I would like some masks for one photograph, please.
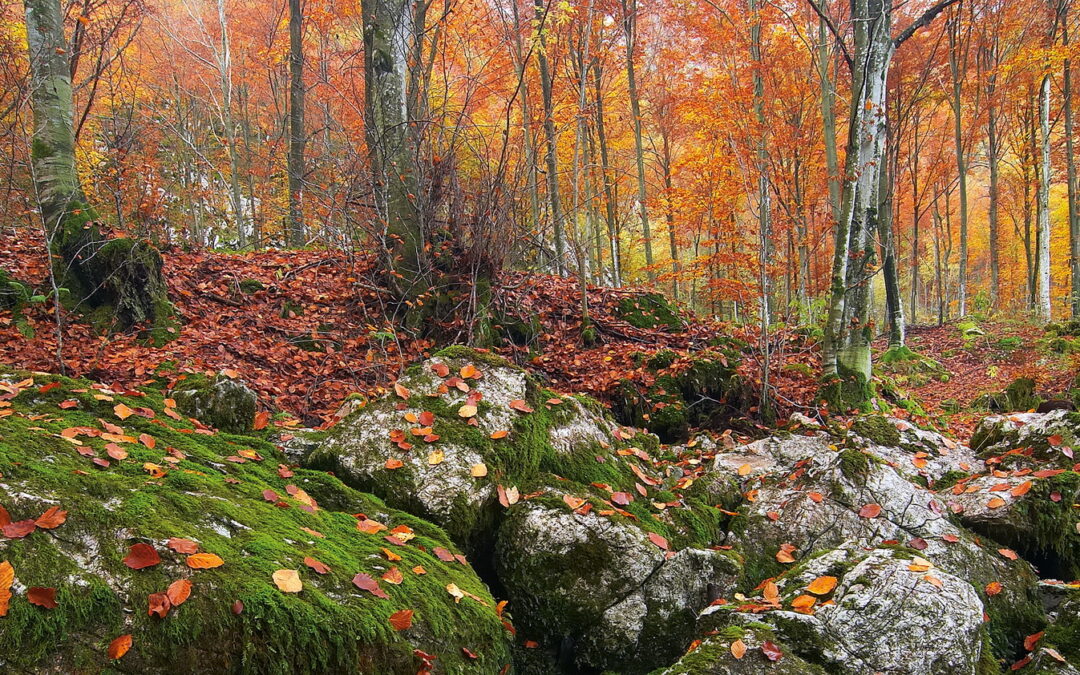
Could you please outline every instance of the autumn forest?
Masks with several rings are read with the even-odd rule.
[[[0,0],[0,672],[740,675],[1078,673],[1080,669],[1080,241],[1076,73],[1080,7],[1065,0]]]

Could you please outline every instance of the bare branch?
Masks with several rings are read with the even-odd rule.
[[[916,31],[932,22],[938,15],[951,5],[961,2],[961,0],[942,0],[927,10],[893,40],[893,44],[897,47],[912,36]]]

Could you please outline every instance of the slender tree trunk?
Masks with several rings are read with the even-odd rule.
[[[637,87],[634,62],[634,54],[637,37],[637,0],[621,0],[624,17],[624,30],[626,53],[626,67],[628,94],[633,122],[638,190],[638,206],[642,231],[647,274],[650,281],[655,278],[655,271],[651,268],[654,262],[649,219],[646,203],[647,199],[647,186],[644,159],[644,152],[640,103]]]
[[[547,54],[547,44],[544,32],[546,11],[542,0],[536,0],[534,5],[539,31],[537,57],[543,100],[546,153],[547,187],[556,254],[556,270],[559,275],[566,275],[566,254],[563,219],[559,191],[557,157],[557,143],[554,120],[552,81]]]
[[[879,186],[879,202],[878,235],[880,240],[889,329],[889,348],[905,346],[905,320],[895,252],[895,239],[893,233],[893,208],[892,163],[889,159],[890,153],[886,147],[881,158],[882,167]]]
[[[240,173],[240,161],[236,126],[233,113],[233,92],[231,50],[231,42],[225,0],[217,0],[219,27],[221,32],[217,66],[222,96],[221,105],[221,121],[224,129],[230,169],[229,178],[229,186],[230,204],[235,222],[238,246],[242,248],[247,245],[246,213],[243,204]]]
[[[289,130],[289,148],[287,165],[289,197],[289,213],[287,239],[290,246],[303,246],[305,237],[305,228],[303,210],[303,186],[305,178],[305,163],[304,159],[306,140],[305,119],[305,99],[303,37],[303,0],[289,0],[289,59],[290,81]]]
[[[1074,318],[1080,317],[1080,214],[1077,202],[1077,173],[1074,152],[1074,123],[1072,107],[1072,93],[1071,60],[1065,58],[1063,66],[1063,99],[1066,147],[1068,191],[1068,205],[1070,256],[1070,311]],[[1067,8],[1063,17],[1063,45],[1068,52],[1069,42],[1068,19]]]
[[[1039,180],[1038,203],[1038,293],[1037,316],[1044,321],[1051,321],[1051,258],[1050,254],[1051,222],[1049,207],[1049,194],[1052,175],[1050,129],[1050,77],[1047,73],[1042,79],[1039,100],[1039,115],[1041,162],[1041,172]]]
[[[671,263],[672,281],[672,293],[675,300],[679,300],[679,276],[680,266],[673,205],[673,182],[671,166],[671,152],[670,133],[666,129],[662,131],[662,149],[663,153],[662,166],[664,176],[665,198],[665,212],[669,243],[669,254]]]
[[[841,188],[836,139],[835,106],[836,93],[830,74],[830,64],[832,60],[832,51],[829,47],[829,41],[824,19],[820,19],[818,37],[818,63],[821,92],[820,100],[823,125],[823,132],[830,203],[833,220],[839,221],[841,213]]]
[[[527,177],[527,187],[529,198],[530,230],[540,232],[540,211],[539,192],[537,180],[536,141],[532,131],[532,120],[527,72],[521,36],[520,16],[517,1],[511,3],[514,26],[514,38],[513,43],[515,63],[520,84],[520,92],[522,115],[522,131],[524,142]]]
[[[967,168],[967,164],[963,141],[962,118],[962,83],[960,69],[960,40],[961,18],[958,11],[950,23],[948,30],[950,49],[949,56],[950,70],[952,78],[952,103],[954,122],[953,132],[958,176],[960,234],[959,278],[958,283],[959,315],[964,317],[967,313],[968,230]]]
[[[989,249],[991,273],[990,302],[992,308],[996,308],[999,301],[1000,269],[1000,217],[999,213],[1000,203],[1000,180],[999,175],[1000,143],[997,126],[998,116],[993,85],[992,84],[987,98],[988,161],[989,167],[989,210],[988,214],[989,226]],[[989,78],[995,78],[992,73]]]
[[[614,285],[620,286],[622,282],[621,269],[621,258],[619,248],[615,187],[612,176],[607,139],[605,128],[602,88],[602,68],[598,59],[593,66],[594,79],[597,139],[600,148],[601,166],[605,199],[605,209]]]
[[[761,34],[762,24],[759,0],[749,0],[749,9],[754,18],[751,27],[751,56],[755,66],[753,78],[754,92],[753,103],[758,132],[756,167],[758,182],[759,268],[762,371],[762,391],[760,403],[761,414],[768,420],[772,414],[770,392],[770,339],[769,330],[771,321],[770,310],[770,273],[769,269],[771,246],[771,206],[768,171],[768,152],[764,106],[764,81],[762,73],[764,66],[762,55]]]

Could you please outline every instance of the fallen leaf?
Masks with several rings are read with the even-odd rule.
[[[257,431],[260,430],[265,429],[269,422],[270,418],[270,413],[266,411],[261,411],[255,414],[253,429]]]
[[[126,634],[116,638],[109,644],[107,652],[108,657],[113,660],[117,660],[123,657],[131,648],[133,640],[131,634]]]
[[[129,550],[127,556],[123,559],[123,563],[131,569],[138,570],[158,565],[162,560],[156,550],[148,544],[142,543],[135,543]]]
[[[114,408],[114,412],[121,420],[125,420],[129,417],[135,414],[134,410],[122,403],[115,405]]]
[[[390,615],[389,621],[393,629],[399,631],[406,630],[411,627],[414,613],[413,610],[404,609],[406,610],[400,610]]]
[[[55,609],[58,605],[55,599],[56,589],[52,587],[31,587],[26,590],[26,595],[28,602],[46,609]]]
[[[441,450],[433,450],[428,456],[427,460],[428,464],[433,466],[441,464],[445,458],[445,453]]]
[[[302,590],[303,586],[297,570],[287,569],[279,569],[272,574],[272,578],[275,584],[282,592],[289,593],[298,593]]]
[[[53,506],[35,521],[36,527],[44,529],[54,529],[65,522],[68,512],[62,510],[57,506]]]
[[[186,579],[179,579],[170,584],[166,592],[169,600],[174,607],[181,605],[190,597],[192,587],[192,583]]]
[[[1040,631],[1028,636],[1024,639],[1024,648],[1028,651],[1033,651],[1035,647],[1044,635],[1044,631]]]
[[[359,573],[352,578],[352,583],[359,589],[367,591],[380,598],[388,599],[389,595],[380,587],[378,581],[373,578],[369,575],[364,573]]]
[[[820,576],[810,583],[805,590],[815,595],[825,595],[833,591],[837,585],[838,579],[833,576]]]
[[[194,554],[198,549],[198,544],[191,540],[183,538],[170,538],[167,542],[167,547],[179,554]]]
[[[761,651],[768,660],[774,662],[781,660],[783,653],[779,647],[770,641],[764,641],[761,646]]]
[[[506,430],[496,430],[490,434],[490,438],[494,440],[498,440],[507,437],[509,432]]]
[[[994,596],[1002,592],[1003,588],[1002,583],[994,581],[996,582],[991,582],[986,585],[985,591],[988,596]]]
[[[471,466],[470,469],[470,475],[473,477],[484,477],[488,475],[488,470],[487,466],[483,463],[479,463]]]
[[[454,583],[449,583],[446,587],[447,592],[454,598],[456,603],[459,603],[465,596],[464,592]]]
[[[210,569],[222,566],[224,562],[220,557],[215,554],[209,553],[200,553],[189,556],[186,560],[186,564],[193,569]]]
[[[1024,495],[1028,493],[1033,486],[1033,483],[1030,481],[1026,481],[1014,487],[1009,493],[1014,497],[1019,497]]]
[[[881,506],[875,503],[870,503],[861,507],[858,513],[860,517],[869,519],[876,518],[881,512]]]
[[[742,659],[746,652],[747,648],[744,642],[740,639],[736,639],[730,646],[730,652],[736,660]]]
[[[648,533],[648,537],[650,541],[661,549],[665,551],[669,550],[669,543],[665,537],[653,532]]]
[[[402,572],[396,567],[392,567],[391,569],[386,571],[381,577],[382,580],[394,585],[400,585],[404,579]]]
[[[524,413],[530,413],[534,411],[524,400],[518,399],[510,401],[509,406],[510,408],[516,411]]]
[[[986,503],[987,507],[991,509],[996,509],[1001,507],[1006,504],[1005,500],[1004,500],[999,497],[994,497]]]
[[[466,418],[470,418],[475,416],[478,412],[478,408],[474,405],[467,404],[462,406],[458,409],[458,413],[459,417]]]
[[[153,593],[148,596],[148,616],[156,616],[162,619],[166,618],[172,605],[167,593]]]
[[[331,568],[315,558],[309,557],[305,557],[303,561],[305,565],[306,565],[320,575],[328,574],[331,570]]]

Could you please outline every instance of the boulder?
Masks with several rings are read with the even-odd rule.
[[[989,460],[1000,468],[1028,468],[1039,469],[1052,468],[1071,469],[1080,463],[1080,458],[1075,457],[1075,448],[1080,447],[1080,413],[1064,410],[1056,410],[1046,413],[1016,413],[1008,415],[994,415],[983,418],[972,435],[971,446],[980,456]]]
[[[188,375],[177,383],[172,394],[180,412],[221,431],[241,434],[251,431],[256,411],[257,395],[245,383],[224,374],[219,374],[211,379],[196,375]]]
[[[803,560],[851,541],[867,547],[887,545],[914,551],[948,573],[975,584],[986,602],[994,648],[1001,658],[1011,653],[1027,634],[1037,631],[1042,617],[1033,568],[1021,559],[1009,560],[985,546],[975,535],[951,523],[944,498],[913,482],[872,453],[876,448],[840,447],[832,436],[819,435],[764,439],[735,450],[736,460],[725,454],[716,455],[715,470],[726,472],[747,456],[762,457],[773,466],[759,470],[735,469],[735,474],[743,473],[744,489],[753,499],[732,522],[727,542],[736,546],[745,556],[746,582],[750,587],[783,573],[788,566],[776,557],[785,546],[795,560]],[[990,595],[984,589],[990,583],[1001,583],[1002,592]]]
[[[722,624],[745,625],[751,622],[765,624],[801,657],[833,673],[956,674],[979,672],[984,659],[983,604],[971,584],[906,551],[878,547],[868,552],[857,542],[846,542],[840,547],[809,560],[776,581],[776,596],[763,597],[754,614],[746,614],[734,605],[718,605],[705,610],[705,620]],[[816,586],[815,580],[828,579],[833,583]]]
[[[572,511],[566,505],[536,500],[513,506],[500,530],[496,561],[500,581],[512,599],[519,627],[526,639],[538,639],[550,644],[571,644],[573,653],[561,655],[583,670],[615,670],[625,673],[642,673],[677,658],[693,639],[696,614],[716,595],[732,592],[741,570],[737,557],[727,551],[699,548],[665,549],[670,543],[649,533],[629,519]]]
[[[6,615],[0,610],[0,670],[7,672],[346,672],[415,673],[429,660],[435,672],[495,673],[510,663],[512,638],[488,589],[442,529],[350,488],[325,473],[291,467],[275,446],[256,438],[215,433],[167,416],[162,394],[148,389],[139,398],[75,380],[19,373],[0,378],[0,452],[0,526],[0,559],[14,571]],[[182,581],[190,582],[190,597],[173,605],[158,595]],[[117,661],[107,655],[110,642],[131,635],[131,650]],[[411,627],[391,625],[391,615],[412,610]],[[46,590],[55,589],[55,608],[34,604]],[[289,571],[295,572],[300,585],[288,585]]]

